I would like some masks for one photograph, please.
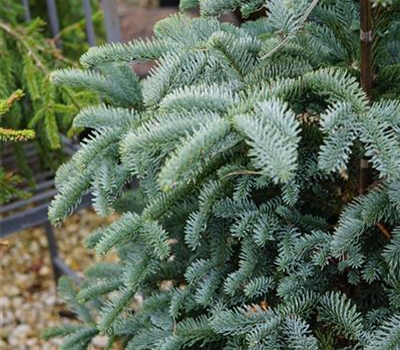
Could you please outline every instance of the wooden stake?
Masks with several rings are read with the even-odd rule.
[[[386,227],[383,223],[379,222],[376,225],[379,230],[387,239],[391,239],[391,233]]]
[[[373,51],[372,51],[374,35],[373,28],[372,5],[370,0],[360,0],[360,33],[361,55],[361,85],[370,100],[373,83]],[[361,159],[360,166],[360,186],[359,190],[360,194],[365,193],[371,182],[371,170],[367,159]]]
[[[361,84],[368,97],[371,98],[371,93],[373,82],[373,55],[372,51],[374,35],[373,28],[372,9],[372,5],[370,0],[360,0],[360,24],[361,58]]]
[[[373,84],[373,43],[374,37],[373,24],[372,7],[371,0],[360,0],[360,31],[361,53],[361,86],[371,101],[371,95]],[[367,159],[363,158],[360,162],[360,194],[365,193],[371,183],[371,172],[370,165]],[[376,225],[379,230],[387,239],[391,239],[391,234],[384,224],[379,221]]]

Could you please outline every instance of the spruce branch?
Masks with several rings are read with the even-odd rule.
[[[0,141],[8,141],[17,142],[26,141],[34,139],[36,135],[34,131],[29,129],[21,130],[17,130],[4,128],[0,127]]]
[[[36,63],[36,64],[44,73],[49,74],[49,70],[48,69],[44,63],[41,58],[32,47],[20,33],[4,22],[0,20],[0,28],[2,29],[10,35],[15,37],[25,48],[26,50]]]

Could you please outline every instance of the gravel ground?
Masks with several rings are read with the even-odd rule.
[[[58,298],[47,247],[46,237],[42,228],[34,228],[11,235],[5,240],[1,241],[0,250],[1,285],[0,292],[0,350],[59,350],[60,340],[43,341],[40,337],[40,332],[47,327],[63,323],[71,322],[71,314],[62,301]],[[83,247],[83,240],[92,230],[107,222],[88,210],[83,210],[68,219],[61,228],[55,229],[60,254],[69,267],[80,273],[97,259],[92,252]],[[91,349],[101,349],[105,344],[105,339],[101,337],[96,337]]]

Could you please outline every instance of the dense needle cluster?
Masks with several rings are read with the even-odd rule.
[[[60,282],[60,290],[84,324],[52,328],[44,335],[66,337],[62,349],[86,349],[92,338],[99,333],[110,336],[109,349],[116,340],[128,350],[222,349],[226,350],[339,349],[398,350],[400,346],[400,1],[375,1],[374,89],[370,97],[360,87],[360,18],[358,1],[256,0],[200,0],[201,18],[192,19],[181,13],[157,23],[154,40],[107,45],[89,50],[80,60],[87,70],[68,69],[54,72],[54,82],[99,91],[105,104],[83,109],[74,120],[75,126],[94,130],[73,158],[59,169],[56,180],[59,191],[48,213],[53,223],[58,224],[75,209],[84,193],[92,192],[94,209],[102,216],[117,210],[121,217],[113,224],[95,231],[86,242],[101,256],[115,250],[120,258],[117,263],[99,263],[88,269],[78,291],[66,278]],[[240,27],[218,21],[216,15],[239,8],[245,14],[265,12],[259,19],[245,21]],[[371,165],[371,183],[363,195],[359,194],[360,161],[366,157]],[[130,66],[141,60],[155,60],[157,65],[146,79],[140,81]],[[183,9],[196,5],[198,1],[182,1]]]

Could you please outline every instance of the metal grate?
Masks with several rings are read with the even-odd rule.
[[[47,214],[50,201],[57,192],[54,185],[54,172],[50,170],[40,170],[40,162],[34,144],[28,143],[23,146],[23,150],[28,159],[28,163],[34,174],[34,186],[25,183],[22,189],[29,191],[32,195],[27,199],[17,199],[0,208],[0,239],[22,230],[37,226],[44,226],[48,243],[48,247],[54,272],[54,276],[56,280],[62,275],[68,275],[74,278],[77,278],[75,273],[69,268],[59,256],[54,231],[52,227],[49,223]],[[1,158],[1,166],[8,171],[15,171],[17,167],[17,161],[15,153],[11,147],[4,151]],[[65,155],[70,156],[76,152],[78,147],[65,137],[63,139]],[[91,196],[87,195],[83,199],[78,210],[89,206],[91,202]]]
[[[54,276],[56,280],[62,275],[68,275],[76,279],[76,275],[64,262],[59,256],[54,231],[48,220],[47,214],[50,201],[57,192],[54,185],[54,172],[49,170],[45,171],[40,171],[38,167],[39,162],[34,145],[29,143],[24,145],[24,151],[35,174],[34,179],[35,186],[30,187],[26,184],[26,189],[30,191],[32,195],[29,199],[23,200],[16,200],[4,206],[0,207],[0,239],[14,233],[29,228],[40,225],[44,226],[48,243],[49,251],[54,272]],[[104,19],[108,42],[119,42],[121,38],[119,19],[114,0],[101,0],[101,4],[104,14]],[[92,9],[90,4],[90,0],[82,0],[85,17],[87,39],[89,46],[94,46],[96,37],[92,17]],[[58,16],[56,0],[46,0],[51,33],[56,38],[60,31],[60,24]],[[10,147],[1,157],[1,164],[6,170],[16,170],[17,162],[15,154]],[[63,137],[64,149],[66,155],[70,156],[76,152],[78,147],[69,140]],[[21,0],[25,10],[25,21],[31,20],[31,14],[28,0]],[[89,206],[91,202],[91,195],[89,194],[84,197],[78,210]],[[56,43],[58,47],[61,47],[62,43],[59,39]]]
[[[121,37],[120,24],[115,0],[101,0],[101,5],[104,15],[104,21],[106,32],[108,42],[117,42],[121,41]],[[82,5],[84,10],[86,26],[87,41],[90,46],[95,46],[95,34],[92,16],[92,9],[90,4],[90,0],[82,0]],[[59,33],[60,29],[56,0],[46,0],[50,27],[52,35],[56,38]],[[25,18],[28,22],[31,18],[30,8],[28,0],[21,0],[25,10]],[[62,44],[59,40],[57,42],[58,47]]]

